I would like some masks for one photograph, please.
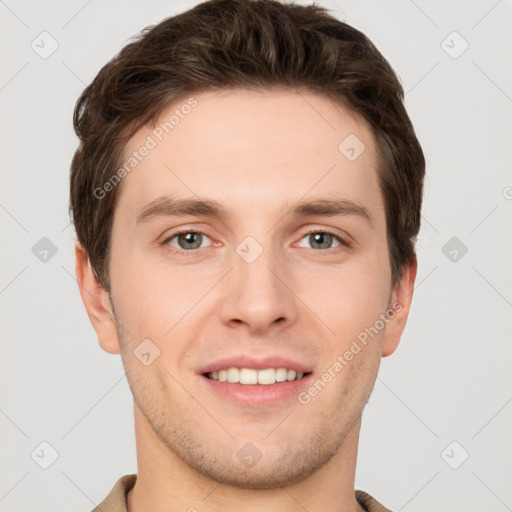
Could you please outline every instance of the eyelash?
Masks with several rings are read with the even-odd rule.
[[[351,244],[337,234],[329,230],[320,230],[314,228],[302,234],[300,241],[305,237],[312,234],[327,234],[332,236],[335,240],[339,242],[340,246],[328,249],[309,249],[319,254],[323,253],[328,256],[333,249],[340,249],[341,247],[352,248]],[[189,229],[184,229],[174,233],[165,239],[162,243],[162,245],[166,246],[171,253],[176,255],[193,256],[200,248],[189,250],[178,249],[169,245],[169,242],[176,237],[182,234],[187,234],[191,233],[204,235],[210,238],[206,233]]]
[[[301,241],[305,237],[312,234],[326,234],[330,235],[339,242],[340,246],[329,249],[309,249],[318,253],[322,253],[326,254],[326,253],[335,249],[339,249],[342,247],[350,248],[352,246],[346,240],[339,235],[329,230],[321,230],[313,228],[306,232],[301,236]]]

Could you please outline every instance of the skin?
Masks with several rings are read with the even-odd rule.
[[[416,261],[403,268],[402,281],[392,288],[383,198],[378,183],[375,139],[367,125],[344,108],[317,94],[284,90],[262,91],[233,90],[195,94],[198,104],[124,179],[114,218],[110,272],[112,287],[109,296],[95,277],[83,247],[76,245],[77,274],[82,298],[102,349],[121,356],[133,395],[139,479],[128,497],[129,512],[183,510],[216,511],[220,510],[347,511],[362,510],[354,498],[354,482],[361,413],[371,393],[382,357],[392,354],[399,343],[408,316],[416,272]],[[212,393],[197,374],[198,368],[222,357],[242,353],[258,355],[279,354],[310,365],[319,377],[346,351],[358,334],[371,325],[396,301],[402,308],[308,405],[299,403],[296,396],[270,407],[241,407]],[[231,214],[223,219],[206,216],[159,216],[138,224],[136,218],[149,202],[171,194],[174,198],[213,199],[222,204]],[[299,200],[346,198],[366,207],[372,218],[372,224],[357,215],[291,217],[287,212]],[[352,163],[337,148],[348,134],[355,134],[367,147]],[[133,352],[148,337],[162,351],[150,366],[142,365]],[[248,236],[252,236],[264,250],[252,264],[241,258],[235,248]],[[204,234],[201,247],[192,251],[182,238],[169,239],[180,227]],[[237,451],[250,441],[263,456],[250,468],[237,457]],[[141,128],[126,145],[126,157],[146,142],[154,127]],[[319,233],[329,231],[352,243],[350,248],[328,237],[323,246],[307,233],[310,228]],[[165,121],[183,101],[170,104],[160,118]],[[173,249],[189,250],[189,254],[174,254]]]

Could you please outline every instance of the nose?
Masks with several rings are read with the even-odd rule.
[[[286,266],[286,262],[269,249],[264,249],[257,259],[249,263],[236,253],[233,258],[233,268],[227,277],[223,290],[223,298],[220,307],[220,314],[222,322],[231,328],[244,329],[251,334],[263,334],[270,329],[284,328],[296,322],[298,314],[297,303],[298,299],[293,293],[292,274]]]

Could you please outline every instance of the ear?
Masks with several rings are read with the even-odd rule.
[[[107,352],[112,354],[116,354],[120,353],[120,345],[117,333],[115,320],[109,296],[98,279],[91,265],[87,254],[85,250],[78,241],[75,245],[76,271],[77,280],[79,287],[81,297],[92,325],[96,332],[100,346]]]
[[[395,315],[391,317],[392,313],[387,315],[390,319],[388,324],[386,325],[382,347],[382,357],[386,357],[392,354],[398,346],[407,321],[414,290],[414,284],[417,272],[417,260],[415,256],[412,262],[402,268],[402,276],[400,282],[396,284],[392,292],[388,311],[394,311]]]

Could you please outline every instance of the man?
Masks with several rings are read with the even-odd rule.
[[[77,234],[76,267],[81,295],[102,349],[115,355],[120,352],[134,401],[138,473],[121,477],[97,510],[140,512],[237,510],[388,511],[368,493],[353,490],[361,414],[372,390],[382,357],[392,354],[399,343],[409,312],[417,266],[414,245],[419,230],[425,159],[404,107],[401,83],[385,59],[365,36],[317,6],[300,6],[268,0],[210,0],[144,31],[101,70],[77,102],[74,121],[81,143],[73,160],[71,174],[71,209]]]

